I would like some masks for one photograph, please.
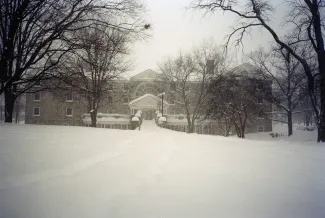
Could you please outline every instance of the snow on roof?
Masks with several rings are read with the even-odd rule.
[[[122,118],[130,118],[130,115],[126,114],[115,114],[101,113],[97,113],[97,117],[101,118],[102,117],[113,117],[117,119]],[[90,117],[90,114],[88,113],[83,114],[84,117]]]
[[[155,100],[160,101],[162,100],[158,97],[152,94],[145,94],[129,102],[129,105],[131,105],[139,101],[148,97],[154,98]],[[164,100],[164,104],[169,105],[169,104],[168,102]]]
[[[260,76],[259,72],[260,72],[258,68],[251,64],[246,62],[231,69],[230,72],[231,72],[237,75],[248,76],[258,77]]]
[[[139,73],[136,75],[130,78],[130,80],[158,80],[156,79],[160,80],[161,78],[161,74],[160,74],[155,71],[151,69],[148,69],[144,71]]]

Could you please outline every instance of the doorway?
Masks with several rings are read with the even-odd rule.
[[[155,118],[155,109],[143,109],[143,119],[146,120],[151,120]]]

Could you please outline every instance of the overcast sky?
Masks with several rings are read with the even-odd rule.
[[[148,13],[148,20],[152,25],[152,37],[145,42],[136,43],[133,47],[133,53],[132,57],[134,64],[133,70],[128,74],[131,76],[147,69],[158,70],[157,63],[161,62],[167,56],[175,55],[181,50],[188,50],[205,39],[209,39],[213,38],[217,44],[222,45],[225,41],[225,36],[231,31],[230,27],[236,22],[236,16],[229,13],[225,13],[219,12],[213,15],[209,15],[205,16],[201,13],[186,10],[192,0],[142,0],[147,5]],[[248,52],[260,46],[267,46],[271,40],[270,35],[260,29],[258,29],[252,32],[252,37],[247,36],[245,40],[245,52]],[[279,3],[282,0],[271,0],[278,12],[282,10],[283,6]],[[236,61],[239,63],[243,60],[239,57]]]

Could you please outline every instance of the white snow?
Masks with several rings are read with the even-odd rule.
[[[53,126],[21,125],[10,125],[0,124],[0,218],[42,218],[46,217],[79,218],[83,217],[98,218],[138,218],[213,218],[217,217],[264,218],[284,217],[289,218],[325,218],[325,145],[312,142],[256,141],[233,138],[182,133],[156,127],[153,121],[144,121],[140,131]]]
[[[289,137],[288,136],[288,129],[287,124],[283,123],[274,122],[273,125],[273,133],[277,133],[282,135],[280,137],[272,138],[270,135],[271,132],[263,132],[250,134],[246,134],[246,139],[256,140],[269,141],[286,141],[290,143],[291,142],[315,142],[317,138],[317,130],[311,132],[307,131],[299,130],[300,129],[298,128],[303,126],[303,124],[293,124],[293,135]]]
[[[132,121],[138,121],[136,122],[140,121],[138,116],[134,116],[133,118],[132,116]]]
[[[157,121],[162,122],[166,122],[167,121],[166,117],[159,117],[159,120]]]

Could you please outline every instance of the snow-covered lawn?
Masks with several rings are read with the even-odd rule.
[[[140,131],[126,131],[77,127],[22,125],[8,125],[0,124],[0,218],[7,218],[89,218],[214,218],[218,217],[237,218],[325,218],[325,146],[312,142],[305,143],[278,141],[257,141],[182,133],[158,128],[150,121],[145,121]]]
[[[302,125],[304,124],[296,124],[298,123],[293,124],[293,135],[289,137],[288,136],[288,129],[287,124],[274,122],[273,125],[273,133],[276,134],[274,133],[282,134],[282,136],[273,138],[270,134],[271,132],[258,133],[246,134],[246,139],[254,140],[273,141],[278,141],[299,142],[315,142],[317,139],[317,130],[311,131],[304,131],[299,128],[305,127]]]

